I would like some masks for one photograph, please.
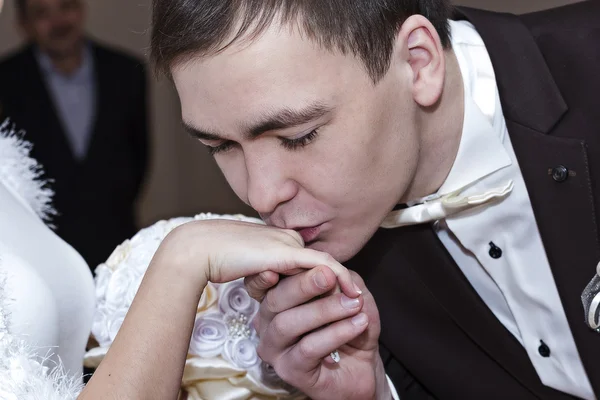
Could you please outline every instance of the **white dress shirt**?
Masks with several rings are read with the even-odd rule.
[[[434,224],[438,236],[478,294],[498,319],[524,347],[541,381],[548,387],[586,399],[596,399],[584,369],[563,308],[535,219],[528,193],[507,130],[502,110],[493,67],[483,41],[471,23],[451,21],[452,45],[458,60],[464,83],[465,103],[463,131],[457,156],[448,177],[437,193],[442,195],[470,185],[463,193],[467,195],[480,193],[503,185],[512,180],[515,184],[512,193],[500,201],[445,218]]]
[[[92,138],[96,108],[96,98],[97,94],[96,87],[94,58],[92,48],[88,45],[84,48],[81,66],[70,75],[66,75],[56,70],[49,56],[41,51],[36,51],[36,56],[52,99],[73,154],[78,161],[85,159]]]

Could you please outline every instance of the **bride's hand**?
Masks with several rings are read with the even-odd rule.
[[[192,270],[200,279],[217,283],[226,282],[267,271],[291,276],[302,270],[326,265],[336,274],[341,289],[349,297],[357,297],[360,293],[349,271],[328,254],[314,250],[305,248],[302,238],[297,232],[244,222],[225,220],[202,220],[184,224],[172,231],[165,239],[154,257],[153,264],[169,265]]]
[[[294,231],[278,229],[256,224],[225,220],[206,220],[190,222],[175,229],[165,238],[153,258],[118,334],[106,356],[79,399],[125,398],[130,399],[175,399],[179,391],[192,330],[200,297],[208,281],[219,283],[231,281],[243,277],[271,271],[277,274],[294,274],[302,270],[322,266],[328,266],[336,275],[342,291],[350,298],[358,298],[360,293],[349,271],[337,262],[328,254],[305,248],[301,236]]]

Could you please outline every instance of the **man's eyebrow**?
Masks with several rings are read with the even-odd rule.
[[[296,110],[286,107],[266,113],[263,117],[259,118],[258,122],[252,123],[242,129],[245,136],[249,139],[255,139],[265,132],[289,128],[305,124],[320,118],[332,111],[332,107],[319,103],[314,103],[310,105]],[[190,123],[183,121],[183,128],[194,138],[209,141],[227,140],[215,132],[213,132],[199,128]]]
[[[332,108],[322,103],[314,103],[299,109],[292,109],[287,107],[274,111],[268,113],[257,121],[244,129],[248,138],[253,139],[268,131],[290,128],[305,124],[320,118],[332,111]]]
[[[208,141],[215,141],[224,140],[218,134],[202,130],[183,120],[183,126],[186,132],[193,138]]]

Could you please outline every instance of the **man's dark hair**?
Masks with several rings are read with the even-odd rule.
[[[417,14],[425,16],[434,25],[446,49],[450,44],[449,20],[452,10],[449,0],[153,0],[153,10],[151,44],[151,55],[159,73],[170,75],[170,69],[175,62],[184,62],[196,56],[208,56],[216,54],[241,38],[256,38],[274,21],[279,21],[284,25],[296,24],[307,37],[327,49],[340,51],[345,54],[351,53],[361,59],[374,82],[382,78],[389,68],[396,36],[401,26],[408,17]]]

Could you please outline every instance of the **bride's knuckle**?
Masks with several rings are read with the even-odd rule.
[[[292,270],[296,268],[298,264],[295,259],[291,258],[288,254],[287,256],[282,256],[280,261],[279,262],[279,271],[284,272]]]
[[[323,260],[324,264],[328,266],[332,266],[337,267],[338,265],[338,263],[332,255],[328,253],[322,253]]]
[[[284,235],[282,237],[285,243],[291,244],[296,246],[305,244],[302,237],[297,231],[289,229],[286,229],[281,231]]]

